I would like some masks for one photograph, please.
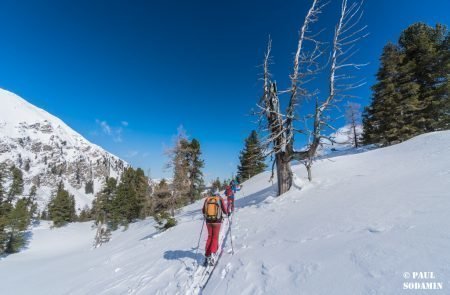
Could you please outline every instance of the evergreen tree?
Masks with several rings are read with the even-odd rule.
[[[26,242],[24,232],[28,227],[31,221],[30,216],[29,209],[27,205],[27,200],[23,198],[18,200],[14,206],[10,206],[8,214],[6,218],[6,223],[3,219],[4,225],[3,223],[4,228],[3,233],[0,238],[2,242],[3,246],[1,247],[5,253],[16,253],[24,246]]]
[[[240,163],[238,167],[238,172],[237,177],[240,183],[264,171],[266,167],[264,153],[256,131],[253,130],[245,141],[245,145],[243,150],[241,151],[239,159],[240,159]]]
[[[147,198],[148,188],[147,190],[148,183],[147,179],[142,169],[138,168],[137,171],[130,167],[126,169],[122,175],[121,181],[117,188],[117,192],[116,196],[113,200],[113,220],[115,224],[126,225],[136,219],[145,217],[145,207]]]
[[[384,48],[377,77],[378,82],[373,87],[373,99],[371,105],[365,109],[363,117],[364,132],[363,140],[366,144],[375,143],[386,145],[405,140],[422,133],[450,128],[450,104],[448,96],[450,86],[448,78],[448,74],[450,67],[449,35],[446,27],[439,24],[434,28],[422,23],[416,23],[404,30],[400,36],[398,45],[389,44]]]
[[[8,218],[11,207],[11,204],[7,202],[6,195],[5,191],[3,187],[4,184],[5,172],[7,170],[1,169],[5,167],[3,166],[4,165],[0,166],[0,254],[4,252],[6,247],[6,243],[8,239],[7,232]]]
[[[86,206],[81,210],[81,211],[77,219],[78,222],[84,222],[92,220],[92,213],[90,209]]]
[[[166,211],[163,211],[156,213],[154,217],[157,224],[156,228],[160,230],[166,230],[174,226],[176,226],[177,222],[177,220]]]
[[[221,189],[222,184],[219,178],[217,176],[216,180],[213,181],[211,189],[214,191],[222,190]]]
[[[171,216],[174,217],[175,213],[175,209],[184,205],[187,204],[188,196],[190,190],[189,167],[189,143],[186,138],[182,138],[178,140],[173,151],[172,162],[173,174],[173,178],[172,187],[173,189],[171,201]]]
[[[169,186],[165,179],[162,179],[158,185],[155,190],[154,197],[155,206],[153,215],[157,224],[156,228],[160,230],[165,230],[176,225],[177,223],[176,219],[169,214],[168,210],[172,209],[171,208],[171,202],[172,194],[170,190]]]
[[[106,225],[108,230],[113,229],[118,225],[113,222],[114,213],[113,210],[113,203],[117,193],[117,180],[111,177],[107,179],[103,188],[97,195],[93,203],[92,210],[95,220],[96,225]]]
[[[229,179],[224,179],[222,182],[221,187],[220,185],[220,190],[225,190],[228,185],[229,185],[230,181]]]
[[[0,206],[4,200],[5,202],[6,196],[6,191],[4,185],[6,178],[6,172],[5,165],[2,163],[0,163]]]
[[[154,195],[154,212],[156,213],[164,211],[167,211],[170,207],[170,202],[171,194],[169,186],[166,180],[163,178],[155,189]]]
[[[76,220],[75,203],[74,196],[70,195],[68,191],[64,189],[64,185],[61,181],[57,189],[56,194],[51,200],[48,206],[48,214],[51,221],[52,219],[54,227],[60,227],[68,223]]]
[[[178,130],[178,134],[175,141],[175,146],[168,152],[170,160],[167,167],[172,168],[173,178],[171,188],[171,196],[169,200],[170,212],[171,216],[175,217],[175,210],[180,207],[189,203],[189,196],[191,185],[189,176],[190,168],[190,144],[186,137],[184,129],[181,126]]]
[[[38,208],[36,200],[37,193],[37,189],[35,185],[33,185],[30,189],[30,190],[27,200],[26,198],[27,204],[28,209],[29,207],[30,219],[39,218],[37,210],[38,210]]]
[[[23,181],[23,174],[21,170],[15,166],[12,166],[11,169],[12,179],[12,183],[10,187],[10,189],[8,193],[8,199],[11,201],[15,196],[20,195],[23,193],[24,186]]]
[[[399,83],[399,68],[402,57],[398,46],[389,43],[384,47],[380,62],[380,68],[377,74],[378,83],[372,87],[373,93],[373,101],[370,107],[366,108],[363,117],[364,132],[363,139],[365,144],[377,143],[388,144],[399,139],[398,131],[402,125],[402,119],[395,120],[395,116],[401,111],[401,96],[397,86]]]
[[[448,101],[448,94],[449,86],[448,75],[450,66],[449,61],[448,41],[449,35],[446,27],[439,24],[434,28],[422,23],[416,23],[407,28],[401,35],[399,39],[399,44],[404,50],[405,59],[403,63],[409,66],[408,70],[411,74],[412,78],[417,81],[418,87],[417,91],[418,98],[415,106],[417,110],[415,124],[420,133],[436,130],[432,126],[439,126],[446,121],[448,122],[449,110],[442,107],[445,102]],[[447,119],[441,118],[446,115]],[[445,128],[445,123],[441,127]]]
[[[22,198],[18,200],[17,201],[13,209],[10,213],[10,227],[14,230],[21,231],[25,231],[28,227],[30,224],[30,217],[28,203],[26,199]]]
[[[190,183],[189,194],[190,202],[192,203],[196,200],[200,198],[202,190],[204,190],[204,185],[203,174],[201,170],[204,166],[204,162],[201,158],[201,153],[200,142],[194,138],[189,145],[188,153],[189,171],[189,179]]]

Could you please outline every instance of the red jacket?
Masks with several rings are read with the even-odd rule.
[[[224,201],[222,197],[218,195],[221,206],[221,208],[222,210],[225,215],[228,215],[228,212],[226,206],[224,205]],[[205,208],[206,202],[208,198],[209,197],[207,197],[204,202],[202,210],[202,213],[205,214]],[[223,218],[223,214],[222,217],[220,220],[214,222],[210,221],[205,221],[208,223],[221,223]]]

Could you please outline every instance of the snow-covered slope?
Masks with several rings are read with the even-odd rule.
[[[450,196],[450,131],[423,135],[401,144],[381,149],[315,162],[313,180],[310,184],[305,180],[303,166],[294,167],[296,175],[296,187],[282,197],[275,198],[275,186],[268,182],[269,174],[263,173],[244,183],[242,191],[238,193],[232,231],[235,253],[231,256],[229,242],[225,246],[225,253],[203,294],[449,294],[450,286]],[[94,250],[91,246],[95,231],[90,228],[90,224],[73,224],[61,229],[49,230],[45,224],[34,230],[29,248],[18,254],[9,256],[0,261],[0,294],[189,294],[192,289],[190,276],[202,257],[205,235],[204,231],[199,255],[195,251],[202,224],[199,202],[185,208],[178,217],[179,225],[166,232],[157,234],[152,219],[132,224],[128,230],[115,232],[110,243]],[[430,292],[403,289],[403,282],[442,282],[444,289]],[[405,278],[407,272],[433,272],[435,278],[426,280]]]
[[[335,142],[330,142],[329,140],[325,139],[322,140],[322,145],[320,145],[317,151],[318,156],[326,157],[330,157],[338,155],[342,155],[349,152],[349,153],[360,152],[368,149],[365,147],[360,148],[357,150],[354,149],[355,143],[354,133],[356,133],[357,138],[360,143],[363,131],[363,125],[356,125],[353,131],[352,125],[345,125],[337,130],[328,136]]]
[[[84,187],[87,181],[94,181],[94,192],[99,190],[106,176],[118,176],[127,164],[117,157],[105,151],[97,145],[92,144],[58,118],[31,104],[22,98],[8,91],[0,89],[0,161],[20,168],[24,174],[25,186],[24,194],[28,193],[31,186],[35,184],[38,188],[38,202],[41,208],[45,206],[60,179],[64,181],[66,187],[75,197],[78,209],[91,204],[94,194],[85,194]]]

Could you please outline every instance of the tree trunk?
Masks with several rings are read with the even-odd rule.
[[[293,179],[290,161],[285,161],[282,154],[280,153],[276,155],[277,174],[278,186],[278,196],[286,192],[291,188]]]
[[[174,217],[175,215],[175,194],[176,193],[172,192],[171,201],[170,208],[171,216]]]
[[[356,130],[356,124],[353,124],[353,132],[354,136],[355,148],[358,148],[358,138]]]
[[[308,179],[311,183],[312,179],[312,175],[311,164],[307,164],[306,166],[308,177]]]

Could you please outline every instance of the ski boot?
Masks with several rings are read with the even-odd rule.
[[[204,262],[203,261],[203,266],[206,267],[210,264],[209,263],[211,256],[206,256]]]
[[[217,255],[213,254],[209,257],[208,263],[211,267],[212,266],[215,264],[216,260],[216,256]]]

